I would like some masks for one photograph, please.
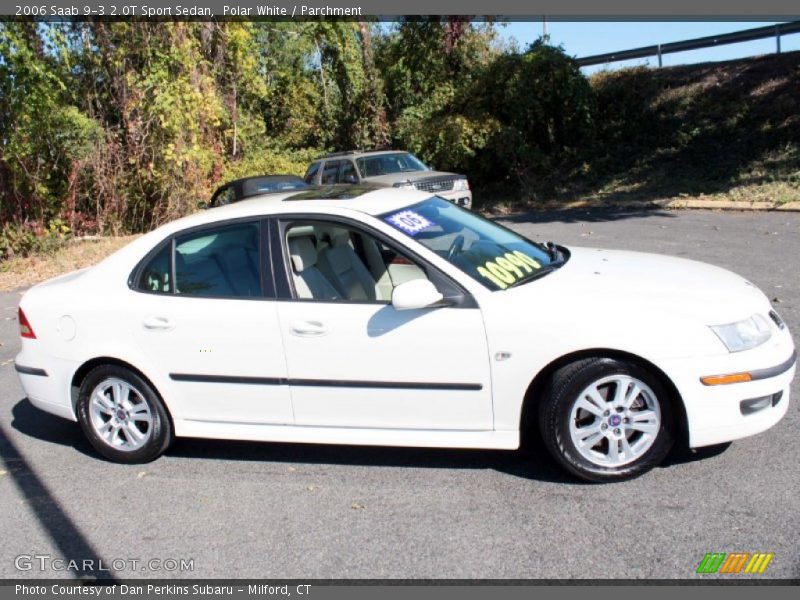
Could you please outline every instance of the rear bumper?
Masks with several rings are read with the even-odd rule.
[[[50,358],[45,365],[35,353],[23,350],[16,358],[15,367],[21,386],[29,401],[36,407],[46,412],[74,421],[76,420],[71,398],[71,376],[74,371],[74,366],[67,362]]]

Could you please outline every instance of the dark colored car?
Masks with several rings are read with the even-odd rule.
[[[266,194],[307,190],[312,187],[301,178],[293,175],[265,175],[238,179],[225,183],[215,191],[208,205],[209,208],[225,205],[251,197]]]

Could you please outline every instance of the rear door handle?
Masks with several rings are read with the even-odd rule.
[[[164,331],[174,329],[174,324],[169,318],[154,316],[144,320],[142,324],[146,330],[157,331]]]
[[[317,321],[302,321],[300,322],[296,322],[291,325],[291,330],[294,335],[306,337],[318,337],[326,334],[327,330],[321,322]]]

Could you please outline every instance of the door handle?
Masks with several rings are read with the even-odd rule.
[[[173,329],[174,325],[172,321],[164,317],[153,316],[144,320],[142,324],[146,330],[157,331],[164,331]]]
[[[327,330],[321,322],[317,321],[303,321],[292,323],[291,330],[294,335],[309,337],[322,336],[326,334]]]

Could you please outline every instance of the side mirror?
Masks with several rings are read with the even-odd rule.
[[[429,280],[425,279],[415,279],[401,284],[394,288],[392,294],[392,306],[397,310],[406,310],[428,308],[432,308],[443,300],[443,296]]]

